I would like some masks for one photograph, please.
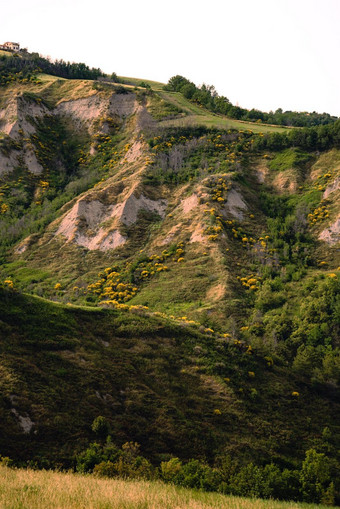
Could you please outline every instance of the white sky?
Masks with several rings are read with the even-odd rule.
[[[0,0],[0,42],[13,41],[28,49],[53,58],[83,62],[92,67],[99,67],[105,72],[166,82],[172,75],[181,74],[198,85],[204,82],[215,86],[219,94],[227,96],[233,103],[248,108],[253,107],[267,111],[281,107],[286,110],[326,112],[340,116],[339,86],[340,82],[340,0],[174,0],[166,1],[157,0]]]

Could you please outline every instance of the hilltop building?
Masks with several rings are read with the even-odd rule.
[[[18,51],[20,50],[20,46],[19,43],[11,42],[5,42],[4,44],[0,46],[0,49],[14,51]]]

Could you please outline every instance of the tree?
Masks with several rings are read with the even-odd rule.
[[[120,81],[116,73],[114,72],[113,72],[110,77],[111,80],[116,83],[119,83]]]
[[[184,77],[180,75],[176,75],[169,79],[168,83],[166,86],[167,90],[180,91],[183,86],[187,84],[192,84],[189,80]]]
[[[184,97],[191,100],[196,90],[196,88],[194,84],[192,83],[186,83],[186,84],[182,86],[180,90]]]
[[[93,432],[100,438],[105,440],[109,432],[109,425],[105,417],[101,416],[97,416],[94,420],[91,427]]]
[[[315,449],[310,449],[306,452],[306,456],[302,466],[300,474],[301,490],[304,501],[309,502],[319,503],[324,501],[333,504],[334,502],[334,486],[332,482],[332,471],[330,459],[325,454],[316,452]]]

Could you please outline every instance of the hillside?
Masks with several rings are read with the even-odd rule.
[[[230,455],[243,465],[251,460],[262,467],[273,462],[281,468],[299,469],[309,449],[328,455],[332,470],[337,463],[340,439],[338,422],[340,369],[339,328],[339,238],[340,214],[339,197],[340,167],[339,122],[308,129],[291,129],[258,123],[245,123],[210,111],[152,81],[121,78],[121,82],[68,79],[34,73],[28,79],[18,75],[0,89],[0,127],[1,347],[2,391],[1,452],[20,462],[30,460],[40,465],[74,465],[75,457],[95,438],[90,426],[97,416],[105,417],[117,447],[136,440],[147,458],[156,464],[173,456],[217,464],[221,455]]]
[[[222,334],[213,333],[185,320],[171,320],[138,306],[115,310],[62,306],[34,297],[28,297],[13,293],[2,293],[1,342],[2,400],[1,453],[17,459],[54,463],[70,464],[72,455],[91,439],[91,424],[98,415],[106,416],[116,442],[121,444],[131,439],[138,441],[147,456],[157,460],[165,454],[174,454],[184,458],[214,458],[218,453],[231,454],[250,459],[255,455],[264,462],[274,458],[282,464],[293,464],[303,457],[307,444],[312,445],[325,427],[333,428],[340,407],[336,390],[325,392],[323,388],[310,387],[302,377],[293,375],[286,366],[273,366],[266,358],[250,352],[247,346]]]
[[[168,117],[182,117],[184,113],[172,111],[172,105],[156,94],[147,95],[145,91],[83,81],[52,80],[34,86],[35,94],[27,90],[15,100],[10,86],[3,97],[2,198],[2,246],[7,259],[1,270],[3,279],[12,278],[18,289],[65,302],[83,303],[111,300],[141,304],[178,316],[189,315],[213,326],[224,323],[230,329],[230,316],[242,327],[250,326],[245,321],[258,296],[269,299],[271,293],[284,303],[292,290],[299,295],[306,285],[325,285],[320,279],[334,273],[339,265],[336,246],[339,232],[339,208],[338,195],[340,158],[338,149],[334,148],[319,155],[292,147],[282,151],[255,152],[252,148],[260,139],[247,130],[210,130],[206,126],[170,128]],[[260,305],[260,312],[278,308],[266,303]],[[97,274],[106,270],[103,282]],[[15,245],[12,255],[6,248]]]

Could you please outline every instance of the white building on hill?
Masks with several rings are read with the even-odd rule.
[[[5,42],[1,47],[1,49],[13,51],[18,51],[20,50],[20,46],[19,43],[11,42]]]

